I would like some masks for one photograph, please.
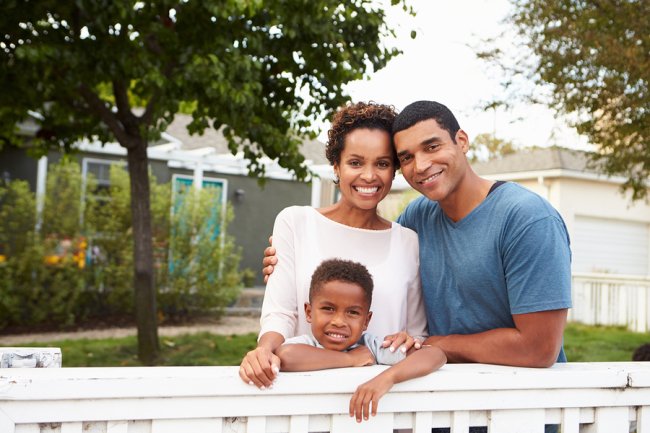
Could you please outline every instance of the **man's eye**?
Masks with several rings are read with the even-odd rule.
[[[439,145],[435,144],[430,144],[425,147],[426,152],[427,151],[433,151],[437,149]]]
[[[412,157],[411,155],[403,155],[399,157],[399,159],[400,163],[404,163],[410,161]]]

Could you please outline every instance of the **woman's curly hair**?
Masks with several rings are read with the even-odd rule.
[[[340,164],[340,159],[344,146],[345,137],[354,130],[360,128],[365,128],[383,130],[387,132],[391,138],[392,155],[395,171],[400,166],[397,157],[392,141],[392,125],[396,112],[393,106],[375,103],[371,101],[367,103],[361,102],[347,105],[338,109],[333,118],[331,127],[328,132],[328,139],[326,149],[326,156],[331,165]]]

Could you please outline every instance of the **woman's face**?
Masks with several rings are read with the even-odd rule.
[[[390,136],[388,132],[379,129],[357,128],[346,135],[344,142],[344,148],[340,156],[340,163],[333,166],[340,180],[339,186],[342,198],[349,204],[360,209],[374,209],[377,205],[390,191],[395,172],[394,166]]]

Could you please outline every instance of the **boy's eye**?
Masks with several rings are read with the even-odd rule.
[[[334,309],[333,307],[329,306],[325,306],[321,307],[321,310],[326,311],[333,311]]]
[[[355,310],[351,310],[347,313],[354,316],[356,316],[360,315],[360,312]]]

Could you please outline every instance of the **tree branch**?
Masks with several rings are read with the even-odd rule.
[[[124,127],[118,119],[97,95],[96,93],[89,89],[86,84],[82,83],[78,87],[81,94],[91,111],[101,119],[108,127],[114,135],[119,143],[127,149],[134,146]]]

